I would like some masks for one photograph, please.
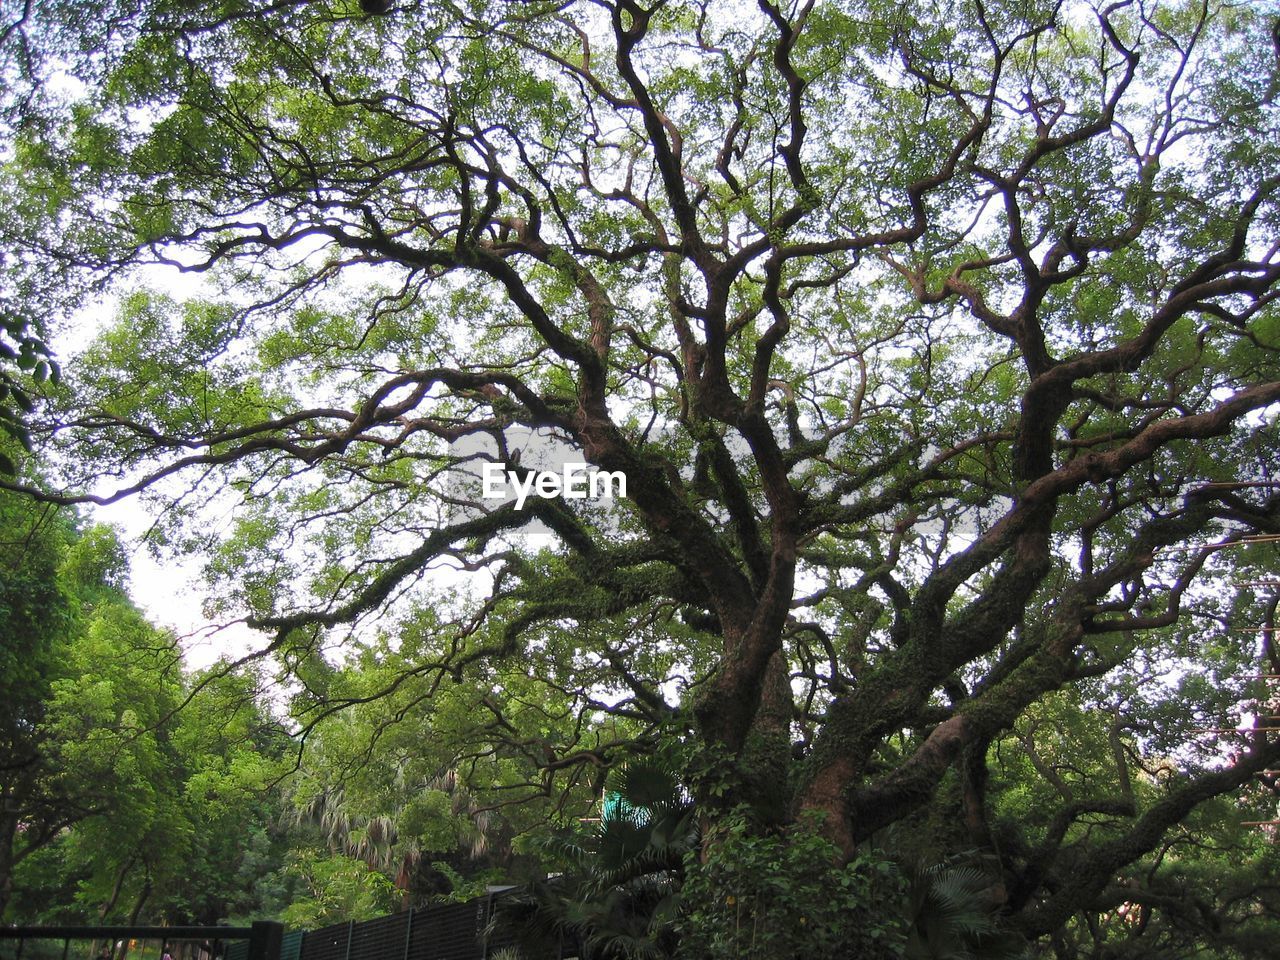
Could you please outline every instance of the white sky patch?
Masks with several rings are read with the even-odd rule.
[[[171,556],[159,559],[145,546],[143,538],[154,522],[144,506],[137,498],[129,498],[107,506],[94,506],[86,512],[93,521],[109,524],[116,528],[128,553],[130,565],[130,595],[154,625],[171,630],[180,640],[188,667],[195,670],[207,667],[221,657],[240,657],[263,645],[265,637],[240,623],[224,624],[211,622],[203,613],[208,594],[204,584],[199,558]]]

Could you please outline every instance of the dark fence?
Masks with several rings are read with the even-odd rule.
[[[280,960],[283,929],[279,923],[262,921],[247,927],[210,926],[174,926],[162,927],[140,926],[0,926],[0,960],[160,960],[167,955],[184,960],[219,960],[234,949],[242,960]]]
[[[362,922],[340,923],[315,930],[284,933],[280,923],[258,922],[248,927],[0,927],[0,960],[162,960],[167,952],[176,960],[492,960],[501,949],[516,947],[516,940],[509,932],[486,937],[498,893],[462,903],[433,905]],[[524,960],[576,960],[580,951],[566,940],[553,951],[535,956],[525,953]],[[72,948],[73,941],[88,941]]]
[[[497,895],[490,895],[462,903],[432,905],[367,921],[341,923],[309,931],[286,933],[281,944],[280,960],[491,960],[502,948],[514,948],[518,943],[511,934],[502,932],[486,939],[485,932],[492,917]],[[535,956],[524,954],[526,960],[575,960],[578,950],[566,941],[549,954]],[[246,943],[229,944],[225,960],[252,960]]]

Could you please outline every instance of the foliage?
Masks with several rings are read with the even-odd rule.
[[[281,771],[282,731],[263,711],[252,676],[212,670],[204,677],[186,677],[174,638],[152,627],[126,597],[127,560],[113,530],[102,526],[82,527],[70,514],[5,494],[0,503],[9,540],[0,569],[0,628],[6,637],[2,728],[5,732],[0,784],[5,802],[0,849],[0,908],[7,919],[63,922],[149,918],[209,923],[259,910],[252,886],[278,864],[267,829],[275,814],[264,792]]]
[[[383,874],[371,869],[361,861],[338,855],[319,857],[305,854],[296,855],[288,869],[302,879],[306,895],[294,899],[281,916],[283,922],[292,928],[307,929],[345,921],[371,919],[391,911],[394,901],[394,886]]]
[[[592,960],[641,960],[673,956],[678,939],[676,924],[687,860],[699,849],[695,809],[668,765],[656,758],[640,758],[615,771],[606,786],[606,798],[595,830],[584,833],[582,829],[546,838],[541,845],[550,862],[562,871],[549,880],[532,882],[499,900],[495,929],[514,932],[528,952],[554,950],[562,941],[579,944]]]
[[[914,864],[907,875],[906,905],[903,913],[908,931],[903,956],[910,960],[966,960],[980,957],[986,960],[1016,960],[1027,956],[1026,945],[1017,935],[1001,929],[996,914],[998,900],[994,898],[991,873],[975,865],[941,862],[928,865]]]
[[[1276,798],[1265,777],[1234,794],[1209,800],[1187,816],[1154,850],[1118,871],[1093,910],[1074,918],[1059,935],[1063,952],[1100,952],[1105,956],[1143,956],[1145,951],[1194,956],[1210,941],[1221,956],[1263,959],[1272,947],[1263,944],[1280,907],[1270,892],[1278,866],[1269,832],[1247,824],[1275,817]],[[1051,870],[1067,871],[1092,843],[1121,841],[1127,810],[1159,801],[1178,785],[1190,761],[1185,747],[1177,758],[1144,749],[1129,731],[1130,712],[1123,708],[1110,713],[1088,708],[1068,696],[1048,698],[993,749],[991,794],[995,799],[994,817],[999,842],[1030,844],[1025,856]],[[1080,814],[1069,820],[1060,811],[1065,803]]]
[[[56,384],[60,378],[60,368],[43,339],[35,333],[27,319],[0,308],[0,432],[29,450],[30,438],[25,416],[35,411],[35,405],[31,393],[32,386],[28,379],[38,385],[50,380]],[[0,445],[0,473],[11,475],[17,474],[17,464],[4,445]]]
[[[491,687],[481,690],[466,684],[449,684],[424,704],[421,685],[402,679],[418,652],[414,636],[403,634],[396,650],[390,642],[377,643],[368,655],[340,669],[326,670],[323,681],[331,697],[351,701],[350,707],[313,725],[299,771],[287,782],[296,838],[302,844],[307,830],[315,831],[318,848],[358,859],[393,879],[407,905],[422,905],[435,897],[462,898],[489,883],[517,882],[535,875],[541,867],[531,842],[559,823],[552,801],[544,795],[540,771],[529,750],[492,743],[492,708],[501,709],[530,736],[568,736],[571,720],[555,718],[563,703],[516,665],[494,674]],[[598,743],[607,743],[608,731],[586,732]],[[590,796],[586,783],[575,790],[582,803]],[[514,795],[525,801],[518,804],[501,803]],[[372,696],[391,685],[395,691]]]
[[[0,704],[0,797],[4,798],[0,822],[0,910],[6,905],[12,892],[13,868],[50,841],[67,821],[78,818],[81,806],[48,764],[49,742],[45,732],[46,702],[59,675],[65,650],[64,630],[72,617],[73,601],[58,578],[58,567],[73,533],[58,512],[4,494],[0,500],[0,629]]]
[[[5,494],[0,510],[4,514],[7,545],[0,571],[0,629],[5,633],[4,749],[0,783],[5,802],[0,843],[0,910],[6,907],[28,859],[48,845],[84,845],[76,870],[84,870],[86,858],[94,865],[101,900],[118,899],[120,890],[113,878],[139,849],[160,849],[184,834],[185,827],[162,792],[169,751],[160,721],[175,707],[178,654],[172,639],[151,628],[122,593],[125,563],[113,531],[99,526],[80,530],[74,520],[54,509]],[[109,813],[113,819],[108,827],[101,820]],[[74,841],[65,831],[75,826]]]
[[[685,908],[681,923],[681,956],[703,960],[730,960],[734,958],[794,960],[812,957],[869,958],[902,956],[907,926],[897,904],[902,895],[901,879],[891,863],[868,853],[842,863],[837,849],[804,823],[785,834],[761,835],[744,815],[730,818],[702,863],[691,864],[683,893]]]

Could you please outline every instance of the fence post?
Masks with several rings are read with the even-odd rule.
[[[254,921],[251,926],[251,931],[247,954],[247,960],[280,960],[283,931],[283,925],[275,921]]]
[[[410,906],[408,913],[403,954],[401,960],[409,960],[412,938],[414,922],[414,908]]]

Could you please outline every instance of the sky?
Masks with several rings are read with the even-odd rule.
[[[203,587],[198,559],[171,557],[159,562],[140,539],[153,521],[138,500],[129,498],[108,506],[94,506],[86,512],[96,521],[111,524],[120,532],[130,560],[130,595],[155,626],[169,629],[181,640],[188,669],[197,670],[209,665],[224,655],[241,656],[264,643],[264,636],[238,623],[222,627],[204,616],[203,609],[207,594]]]

